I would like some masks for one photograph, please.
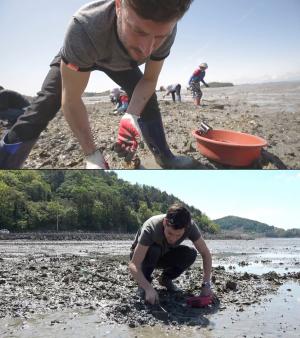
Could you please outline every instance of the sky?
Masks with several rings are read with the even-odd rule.
[[[187,171],[165,170],[132,171],[128,170],[115,171],[120,178],[135,184],[154,186],[160,190],[172,194],[189,205],[197,208],[207,215],[210,219],[215,219],[227,216],[236,216],[250,219],[285,229],[296,228],[300,229],[300,215],[299,211],[300,199],[299,195],[300,187],[300,171],[253,171],[248,170],[210,171],[191,170]]]
[[[207,82],[219,81],[232,82],[236,84],[300,80],[300,22],[299,18],[300,8],[300,0],[212,0],[208,1],[194,0],[189,11],[179,24],[177,37],[170,55],[166,60],[158,85],[166,85],[179,82],[185,87],[191,74],[201,62],[207,62],[209,66],[206,77]],[[51,60],[61,48],[66,30],[73,13],[89,1],[81,0],[0,0],[0,47],[1,51],[0,74],[0,85],[27,95],[35,95],[39,90],[48,71]],[[114,87],[114,83],[100,72],[94,72],[86,91],[98,92]]]

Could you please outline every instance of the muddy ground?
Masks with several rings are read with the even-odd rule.
[[[8,233],[8,234],[0,232],[0,240],[9,240],[7,241],[18,240],[53,241],[98,241],[125,240],[134,240],[135,233],[111,233],[99,232],[95,233],[91,232],[75,231],[71,232],[64,231],[60,232],[40,232]]]
[[[205,159],[196,149],[196,143],[192,135],[192,131],[199,128],[201,122],[204,121],[216,129],[226,129],[254,134],[267,140],[268,146],[263,150],[261,158],[249,168],[268,169],[300,169],[300,83],[291,83],[252,85],[248,85],[225,88],[212,88],[204,89],[204,97],[200,109],[194,106],[189,92],[183,92],[183,102],[174,104],[169,100],[162,100],[160,92],[158,95],[167,139],[173,153],[190,156],[197,160],[199,169],[215,169],[230,168]],[[58,113],[56,117],[42,134],[25,165],[25,168],[84,168],[83,156],[79,145],[73,136],[61,113]],[[87,105],[94,136],[97,145],[104,153],[112,169],[133,168],[120,158],[113,150],[117,135],[119,122],[122,115],[114,115],[111,102],[98,102],[88,101]],[[147,148],[140,148],[138,154],[142,161],[142,168],[160,168],[155,162],[152,155]],[[6,128],[3,121],[0,125],[0,132]]]
[[[186,298],[192,294],[199,295],[202,272],[200,255],[192,268],[175,282],[183,291],[177,294],[168,293],[156,283],[159,272],[155,274],[154,285],[160,294],[161,304],[166,310],[168,314],[156,307],[147,306],[138,296],[136,284],[129,276],[127,265],[131,240],[119,241],[77,241],[11,240],[0,241],[0,336],[4,338],[46,338],[59,337],[70,338],[75,336],[79,338],[111,337],[116,338],[145,337],[207,337],[211,338],[270,337],[298,337],[299,327],[298,312],[300,301],[299,239],[258,239],[254,241],[208,240],[207,243],[213,253],[214,269],[214,291],[218,295],[220,302],[206,309],[192,309],[186,306]]]
[[[144,303],[137,293],[136,283],[128,276],[128,256],[105,256],[94,254],[87,257],[80,257],[72,255],[64,255],[53,257],[36,257],[30,254],[18,261],[0,258],[0,319],[6,316],[25,318],[38,314],[61,311],[67,309],[81,310],[86,309],[97,311],[99,316],[98,322],[108,324],[125,324],[132,328],[140,326],[152,326],[163,323],[169,326],[179,328],[183,325],[192,326],[206,326],[208,322],[207,315],[229,308],[235,313],[244,312],[249,305],[260,304],[266,296],[276,292],[281,284],[290,280],[300,281],[300,273],[287,273],[282,275],[272,272],[259,276],[254,274],[230,272],[226,272],[222,266],[214,268],[213,279],[215,292],[219,299],[219,303],[203,309],[191,309],[186,304],[186,298],[192,295],[198,295],[202,272],[200,266],[196,264],[176,281],[182,292],[172,294],[167,292],[154,281],[160,297],[160,303],[168,313],[166,314],[155,306],[150,306]]]

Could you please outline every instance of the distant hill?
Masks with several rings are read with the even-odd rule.
[[[227,87],[232,87],[235,85],[232,83],[227,83],[215,82],[211,82],[209,83],[208,83],[211,88]],[[201,87],[203,87],[202,85]]]
[[[292,229],[286,230],[272,226],[267,224],[252,220],[235,216],[228,216],[218,219],[212,221],[219,225],[222,232],[232,232],[252,235],[260,237],[300,237],[300,229]]]
[[[107,91],[99,92],[100,93],[94,92],[84,92],[82,96],[83,97],[96,97],[109,96],[110,94],[110,90],[105,90]],[[35,97],[23,95],[27,100],[31,103]]]
[[[105,96],[109,96],[110,92],[110,90],[109,90],[102,92],[98,93],[94,92],[83,92],[85,93],[81,96],[86,97]]]

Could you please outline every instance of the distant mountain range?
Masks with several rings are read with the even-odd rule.
[[[228,216],[213,220],[213,222],[220,226],[221,233],[232,234],[244,234],[251,235],[255,237],[300,237],[300,229],[292,229],[286,230],[272,226],[267,224],[252,220],[235,216]]]

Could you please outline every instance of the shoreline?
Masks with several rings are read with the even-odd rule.
[[[134,240],[136,233],[109,233],[76,231],[72,232],[48,232],[26,232],[3,234],[5,233],[0,233],[0,244],[2,240],[3,241],[25,240],[32,241],[79,241],[110,241],[119,240],[121,241]],[[256,236],[248,234],[243,233],[234,235],[230,234],[213,235],[208,233],[202,233],[205,240],[245,240],[268,239],[266,238],[275,239],[295,239],[300,237],[276,237]]]
[[[32,241],[30,240],[45,241],[95,241],[99,240],[99,241],[122,240],[134,240],[135,233],[115,233],[85,232],[81,231],[69,232],[52,232],[32,232],[18,233],[0,234],[0,241],[3,240],[9,241],[10,240],[25,240]]]

